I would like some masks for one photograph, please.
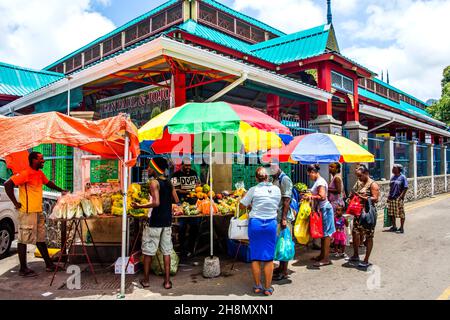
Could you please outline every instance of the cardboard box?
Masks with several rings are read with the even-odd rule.
[[[126,270],[126,274],[136,274],[141,268],[140,256],[133,255],[130,260],[130,261]],[[120,274],[121,272],[122,264],[121,257],[120,257],[116,260],[115,265],[115,274]],[[129,262],[128,261],[129,257],[126,257],[124,261],[125,265]]]

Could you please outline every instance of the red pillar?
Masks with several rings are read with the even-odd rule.
[[[272,94],[267,94],[267,114],[273,118],[279,120],[279,116],[280,116],[279,112],[280,104],[280,97],[276,95]]]
[[[318,68],[318,87],[329,92],[331,91],[331,68],[329,62],[325,61],[320,64]],[[327,102],[319,101],[317,102],[318,108],[318,116],[325,115],[332,115],[332,101],[330,98]]]
[[[347,103],[347,111],[346,109],[347,114],[346,116],[347,122],[350,121],[360,122],[359,111],[359,104],[358,83],[358,79],[356,76],[353,80],[354,85],[353,92],[354,90],[353,97],[353,106],[350,100]]]
[[[413,139],[412,135],[412,131],[413,133],[412,129],[407,129],[407,140],[412,141],[412,137]]]
[[[425,141],[425,133],[424,131],[420,131],[419,130],[418,135],[419,142],[424,143]]]
[[[186,74],[182,72],[177,71],[173,76],[174,85],[175,93],[175,107],[179,107],[185,104],[186,102]]]
[[[299,119],[301,120],[310,121],[310,104],[308,103],[304,103],[306,104],[300,104],[299,107]]]

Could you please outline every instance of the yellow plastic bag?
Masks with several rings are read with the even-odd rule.
[[[299,218],[303,220],[308,219],[311,213],[311,206],[309,201],[307,200],[303,200],[300,206],[299,213]]]
[[[297,219],[297,220],[294,227],[294,235],[296,238],[298,243],[303,245],[307,245],[308,244],[310,240],[309,227],[309,220],[307,219]]]

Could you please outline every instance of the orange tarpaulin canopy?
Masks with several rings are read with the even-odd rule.
[[[128,132],[129,138],[129,150],[131,155],[127,165],[132,166],[136,163],[136,159],[140,153],[137,129],[128,117],[123,114],[114,117],[96,121],[91,121],[74,118],[57,112],[51,112],[14,117],[1,117],[0,122],[0,157],[4,158],[11,154],[23,151],[32,148],[41,144],[56,143],[79,148],[80,149],[108,159],[119,159],[123,160],[125,140],[125,132]]]

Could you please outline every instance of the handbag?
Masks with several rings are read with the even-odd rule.
[[[372,202],[371,198],[369,196],[368,200],[368,210],[366,210],[367,208],[364,208],[359,221],[360,225],[366,229],[374,229],[376,225],[377,219],[377,211],[375,207]]]
[[[313,239],[316,239],[323,238],[324,234],[323,229],[323,218],[322,214],[320,210],[316,210],[318,211],[313,211],[310,216],[310,234]]]
[[[233,217],[230,221],[230,223],[228,233],[228,238],[234,240],[247,240],[249,239],[248,234],[248,229],[249,219],[239,219],[239,206],[238,204],[235,217]]]
[[[356,194],[350,201],[347,210],[347,214],[353,215],[357,217],[359,217],[361,214],[362,209],[363,209],[361,204],[360,199]]]

